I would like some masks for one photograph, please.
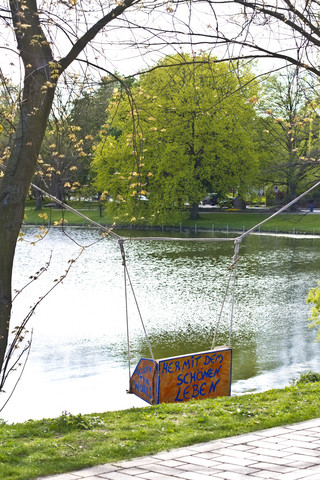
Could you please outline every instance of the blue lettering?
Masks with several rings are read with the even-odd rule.
[[[214,376],[213,371],[212,367],[211,369],[210,367],[209,369],[203,372],[203,378],[212,378]]]
[[[178,379],[177,386],[181,385],[184,381],[183,375],[181,374],[179,374],[177,378]]]
[[[180,389],[181,391],[180,387],[179,387],[177,395],[175,399],[175,401],[180,402],[184,401],[180,398],[179,399],[180,393]]]
[[[216,382],[212,382],[209,390],[208,394],[209,396],[211,392],[214,393],[217,385],[220,381],[220,380],[219,378]]]
[[[196,380],[198,381],[203,380],[205,374],[203,374],[205,373],[199,370],[196,374]]]
[[[210,364],[211,360],[211,357],[207,355],[205,355],[205,360],[204,365],[206,365]]]
[[[212,355],[205,355],[205,360],[204,365],[213,364],[219,361],[219,359],[221,364],[223,360],[223,355],[219,354],[220,355],[214,354]]]
[[[189,397],[186,396],[190,393],[189,392],[190,386],[186,386],[183,393],[183,396],[185,400],[188,400]]]
[[[204,396],[206,395],[205,388],[207,384],[205,383],[207,382],[203,382],[199,388],[199,384],[193,384],[191,388],[191,385],[187,385],[182,392],[180,387],[179,386],[178,392],[175,399],[176,402],[181,402],[185,400],[189,400],[191,398],[196,398],[199,396]]]
[[[181,362],[177,361],[175,363],[175,371],[180,371],[180,363]]]
[[[162,365],[162,372],[161,372],[162,374],[166,372],[167,374],[168,370],[168,365],[165,361]]]
[[[220,365],[222,363],[223,359],[223,355],[219,354],[221,355],[218,355],[216,360],[217,362],[219,358],[220,360]]]
[[[196,398],[199,394],[198,384],[194,384],[193,387],[192,398]]]
[[[206,382],[203,382],[200,388],[200,395],[203,396],[205,395],[204,387],[206,386]]]
[[[150,373],[151,375],[152,370],[150,366],[145,366],[145,367],[138,369],[136,372],[137,375],[140,375],[144,373]]]
[[[189,370],[190,368],[190,360],[188,359],[189,360],[185,360],[183,363],[182,368],[182,372],[186,366]]]
[[[166,373],[173,373],[173,362],[164,362],[163,364],[161,373],[163,374]]]
[[[198,366],[198,363],[201,358],[201,356],[197,356],[199,357],[195,357],[196,362],[196,366]]]
[[[212,378],[219,375],[222,366],[221,364],[218,368],[214,370],[211,368],[205,371],[199,370],[195,372],[189,372],[184,375],[180,373],[177,377],[177,386],[179,386],[183,384],[187,385],[195,382],[199,382],[207,378],[211,379]],[[146,383],[148,383],[148,380],[146,380]]]

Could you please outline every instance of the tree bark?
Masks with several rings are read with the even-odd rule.
[[[44,74],[39,72],[33,82],[25,81],[24,100],[21,106],[21,117],[17,132],[17,136],[0,185],[0,304],[0,367],[4,358],[7,344],[12,302],[11,287],[13,261],[16,244],[24,214],[25,202],[30,184],[35,170],[40,149],[53,99],[54,89],[50,89],[44,93],[41,89],[48,79]],[[40,108],[35,115],[30,114],[35,108]]]
[[[27,10],[21,11],[19,2],[11,2],[10,7],[18,45],[25,68],[25,77],[18,125],[10,156],[5,166],[5,173],[1,180],[0,187],[0,371],[5,356],[9,332],[9,326],[12,304],[12,295],[11,290],[13,262],[17,238],[19,234],[24,214],[25,201],[36,166],[41,144],[43,139],[54,96],[56,79],[52,82],[50,62],[52,62],[52,54],[41,28],[35,0],[26,0]],[[22,16],[28,27],[24,30],[21,26]]]
[[[197,203],[193,203],[191,207],[190,214],[190,219],[195,220],[199,219],[200,218],[199,211],[199,207]]]
[[[41,145],[43,140],[53,102],[57,81],[63,71],[72,63],[91,40],[109,23],[118,17],[139,0],[125,0],[117,5],[106,14],[82,36],[75,43],[68,54],[59,62],[54,62],[51,48],[41,27],[41,17],[39,13],[36,0],[9,0],[12,21],[18,48],[25,70],[22,101],[19,107],[19,120],[10,156],[5,166],[5,171],[0,183],[0,371],[1,371],[6,352],[8,340],[12,305],[12,270],[16,244],[24,214],[25,201],[36,167]]]

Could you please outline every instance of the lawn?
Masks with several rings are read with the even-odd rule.
[[[246,231],[262,222],[272,215],[272,212],[266,213],[232,211],[200,212],[200,218],[196,220],[191,220],[186,213],[180,223],[171,225],[162,225],[155,228],[161,228],[186,229],[197,232],[202,230],[213,231],[236,231],[241,232]],[[284,213],[272,218],[256,230],[262,232],[285,233],[297,233],[320,234],[320,215],[308,212],[306,213]],[[34,205],[28,204],[25,210],[25,217],[24,224],[41,225],[57,225],[63,220],[66,224],[71,225],[88,226],[91,222],[70,211],[53,208],[44,207],[40,212],[35,210]],[[112,217],[108,216],[104,210],[100,210],[98,203],[90,204],[74,204],[72,207],[79,210],[79,212],[95,222],[105,225],[110,225],[114,223]],[[145,228],[147,227],[134,223],[128,225],[131,228]],[[124,226],[119,224],[119,228]]]
[[[128,410],[87,415],[73,415],[66,413],[55,419],[31,420],[24,423],[9,425],[0,422],[0,480],[27,480],[42,476],[71,471],[99,464],[124,460],[197,443],[302,421],[318,417],[320,410],[320,382],[291,385],[283,389],[267,391],[263,393],[194,401],[184,403],[164,404]],[[317,373],[316,380],[320,381]]]

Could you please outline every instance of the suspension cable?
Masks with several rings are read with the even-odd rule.
[[[145,337],[147,341],[152,360],[155,360],[149,339],[143,320],[141,312],[133,286],[127,267],[124,247],[124,243],[125,239],[123,238],[119,238],[118,242],[120,249],[124,267],[125,273],[125,275],[128,279],[135,302],[139,316],[145,336]],[[128,316],[127,318],[127,333],[128,331]],[[126,297],[126,305],[127,303],[127,295]],[[129,341],[129,335],[128,337],[128,343]]]
[[[229,336],[229,348],[231,348],[231,340],[233,324],[233,318],[235,299],[236,282],[237,266],[238,262],[240,258],[239,256],[239,252],[241,240],[240,238],[237,238],[235,242],[235,248],[233,260],[233,264],[228,268],[233,269],[234,274],[233,279],[232,302],[230,319]]]
[[[71,211],[72,212],[86,220],[90,224],[94,225],[117,239],[118,239],[122,238],[117,234],[109,227],[107,227],[98,223],[91,219],[72,207],[56,198],[56,197],[50,194],[34,184],[31,184],[31,186],[40,192],[47,196],[53,200],[58,204],[67,210]]]
[[[231,338],[232,334],[233,318],[235,298],[236,278],[236,274],[237,264],[240,259],[238,255],[241,241],[238,237],[235,241],[235,247],[233,259],[233,263],[227,268],[230,272],[227,284],[220,311],[218,319],[216,325],[214,333],[213,342],[212,340],[211,350],[213,350],[215,346],[216,337],[218,333],[219,328],[221,319],[223,312],[226,299],[229,289],[232,276],[232,271],[234,279],[233,282],[232,299],[232,303],[230,319],[229,334],[229,348],[231,348]]]
[[[235,249],[233,259],[233,264],[228,268],[233,271],[233,283],[232,300],[230,321],[229,334],[229,349],[231,345],[231,341],[235,300],[236,277],[237,271],[237,264],[240,258],[238,255],[240,244],[244,238],[256,230],[267,221],[283,212],[313,190],[315,188],[320,185],[319,181],[299,196],[259,223],[236,238],[184,238],[162,237],[138,237],[124,238],[119,236],[108,227],[104,226],[84,215],[34,184],[30,184],[37,190],[46,195],[64,208],[76,214],[84,219],[117,239],[120,247],[124,269],[125,291],[126,313],[128,353],[129,373],[129,378],[131,378],[131,368],[128,313],[127,284],[126,279],[128,279],[135,302],[152,358],[154,361],[154,357],[148,336],[145,327],[137,300],[129,274],[127,267],[124,246],[124,242],[128,240],[137,240],[152,241],[156,240],[167,241],[181,241],[185,242],[196,241],[208,242],[231,241],[235,242]],[[224,306],[232,275],[231,270],[229,277],[225,294],[223,300],[212,344],[212,350],[214,347],[216,338]]]
[[[131,360],[130,339],[129,326],[128,305],[127,285],[126,264],[126,260],[125,253],[123,245],[123,239],[119,239],[118,241],[122,258],[122,264],[124,268],[123,270],[124,278],[124,282],[125,304],[126,322],[127,344],[128,365],[129,375],[129,387],[128,392],[130,392],[131,369]]]

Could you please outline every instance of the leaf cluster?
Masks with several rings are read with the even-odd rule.
[[[160,223],[180,212],[186,204],[199,204],[207,190],[225,192],[229,189],[238,190],[245,189],[252,179],[257,165],[256,145],[252,133],[255,113],[252,99],[258,88],[253,79],[252,74],[245,69],[236,73],[233,64],[217,64],[203,53],[200,57],[191,57],[187,55],[170,57],[159,63],[153,71],[140,77],[138,84],[133,88],[129,97],[123,89],[116,89],[108,108],[108,119],[101,132],[101,139],[94,156],[93,165],[98,190],[113,198],[111,208],[119,213],[119,218],[124,215],[135,220],[145,218]],[[147,196],[148,202],[140,202],[141,196]]]

